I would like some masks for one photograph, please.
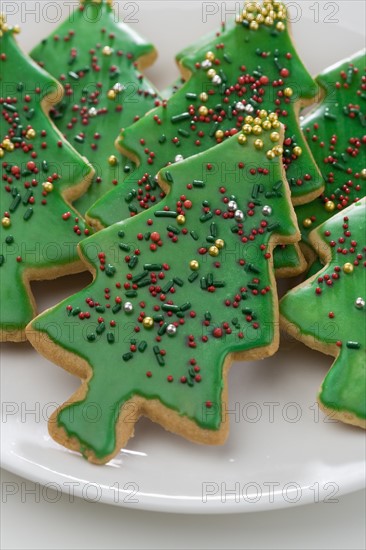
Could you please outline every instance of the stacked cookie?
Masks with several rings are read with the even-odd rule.
[[[343,421],[365,427],[366,311],[365,174],[365,55],[361,52],[312,80],[294,47],[284,4],[276,1],[248,2],[234,21],[177,55],[183,78],[171,87],[171,95],[163,100],[151,84],[137,72],[154,59],[154,49],[121,24],[116,24],[110,2],[85,0],[76,11],[72,24],[68,20],[31,52],[36,64],[19,52],[12,30],[2,18],[1,57],[4,83],[15,80],[14,90],[1,95],[4,132],[1,149],[3,174],[0,266],[1,280],[1,337],[4,342],[28,339],[38,351],[82,379],[80,388],[52,417],[49,430],[56,441],[98,463],[106,463],[128,442],[141,415],[192,441],[209,444],[224,443],[229,427],[222,412],[227,393],[227,377],[232,360],[262,359],[276,353],[279,345],[279,326],[309,346],[337,357],[320,391],[319,402]],[[32,320],[35,309],[28,281],[50,278],[88,268],[95,276],[92,285]],[[279,305],[275,276],[290,277],[311,270],[315,273],[287,294]],[[96,422],[83,413],[90,403],[98,403],[102,413]],[[322,101],[300,124],[300,110],[322,97]],[[68,251],[55,259],[45,252],[56,242]],[[330,335],[325,325],[328,318],[336,321],[338,330]],[[27,242],[41,243],[38,256]],[[136,103],[129,103],[131,82]],[[60,81],[65,91],[47,74],[45,69]],[[72,173],[64,168],[71,164],[78,167]]]

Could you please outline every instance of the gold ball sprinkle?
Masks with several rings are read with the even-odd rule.
[[[254,145],[256,149],[261,150],[263,148],[264,144],[262,140],[261,139],[257,139],[254,141]]]
[[[200,115],[205,116],[207,116],[208,112],[208,108],[207,107],[202,105],[203,106],[200,106],[198,110]]]
[[[285,29],[285,24],[281,21],[276,24],[276,28],[279,32],[283,32]]]
[[[246,116],[244,120],[245,124],[252,124],[254,120],[255,119],[251,116],[250,115]]]
[[[242,145],[244,145],[247,141],[247,137],[243,134],[239,134],[238,138],[238,142]]]
[[[253,20],[254,21],[251,21],[250,25],[250,29],[256,31],[257,31],[259,27],[258,22]]]
[[[366,168],[362,169],[360,174],[362,179],[366,179]]]
[[[297,157],[301,156],[302,152],[302,151],[301,147],[297,146],[293,148],[293,154]]]
[[[218,250],[217,246],[211,246],[209,249],[209,255],[215,257],[217,257],[219,254],[219,248]]]
[[[309,218],[307,218],[303,220],[303,225],[305,228],[309,228],[312,224],[312,220]]]
[[[52,183],[48,181],[47,181],[43,183],[42,184],[43,190],[47,193],[51,193],[53,191],[54,187]]]
[[[110,157],[109,155],[108,162],[110,166],[116,166],[118,162],[118,160],[116,156],[115,155],[111,155]]]
[[[215,138],[217,139],[221,139],[223,138],[225,134],[224,135],[224,131],[220,130],[217,130],[215,133]]]
[[[279,129],[280,127],[280,122],[277,120],[276,120],[272,122],[272,128],[275,129]]]
[[[3,148],[0,148],[0,158],[3,158],[5,153]]]
[[[5,229],[6,228],[10,227],[11,223],[11,222],[10,218],[6,217],[2,218],[2,225]]]
[[[262,133],[262,127],[259,125],[257,124],[253,126],[252,131],[254,135],[261,135]]]
[[[266,152],[267,159],[272,160],[274,159],[276,155],[275,154],[273,150],[270,150]]]
[[[213,52],[212,51],[208,51],[206,54],[206,59],[210,61],[213,61],[215,58],[215,56]]]
[[[293,93],[293,92],[292,88],[288,87],[284,89],[284,92],[283,92],[286,97],[292,97]]]
[[[252,126],[249,124],[245,124],[243,127],[243,132],[246,134],[250,134],[252,131]]]
[[[268,116],[269,121],[272,122],[277,121],[278,119],[278,117],[276,113],[270,113]]]
[[[199,268],[199,262],[196,260],[191,260],[189,264],[190,269],[193,271],[197,271]]]
[[[328,212],[333,212],[335,209],[335,203],[332,201],[327,201],[325,204],[325,210]]]
[[[222,249],[225,245],[225,243],[223,239],[218,239],[215,241],[215,245],[219,250]]]
[[[27,130],[26,134],[26,138],[29,139],[34,139],[36,136],[36,131],[32,128],[28,130]]]
[[[272,142],[278,142],[280,138],[280,134],[277,132],[273,132],[270,134],[270,138]]]
[[[275,145],[277,146],[273,147],[273,150],[276,156],[279,156],[283,154],[283,148],[279,145]]]
[[[213,79],[215,75],[216,77],[216,73],[215,69],[212,69],[212,68],[208,70],[207,73],[208,78]]]
[[[184,215],[181,214],[177,216],[176,220],[179,225],[183,225],[185,223],[186,219]]]
[[[272,125],[270,121],[268,120],[264,120],[262,124],[263,129],[267,131],[271,129],[272,127]]]
[[[151,329],[153,327],[154,323],[153,319],[150,317],[145,317],[143,320],[143,324],[144,328],[149,329]]]
[[[206,92],[202,92],[199,97],[199,98],[202,102],[206,102],[208,99],[208,94]]]
[[[107,94],[108,99],[113,100],[116,98],[116,92],[113,90],[109,90]]]
[[[347,263],[344,264],[343,269],[344,273],[349,274],[350,274],[354,271],[354,267],[352,263],[347,262]]]
[[[110,56],[112,54],[113,50],[110,46],[105,46],[102,51],[103,55],[108,56]]]
[[[261,118],[262,119],[267,117],[268,116],[268,112],[265,110],[260,110],[259,114],[259,118]]]

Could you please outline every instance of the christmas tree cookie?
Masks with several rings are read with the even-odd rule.
[[[52,279],[64,274],[81,271],[83,267],[76,250],[77,242],[90,233],[83,221],[69,203],[77,198],[87,189],[93,174],[92,168],[61,136],[49,119],[47,114],[52,105],[62,97],[62,91],[59,85],[24,54],[17,45],[13,35],[20,31],[17,27],[9,28],[4,18],[0,15],[0,92],[1,126],[0,147],[1,169],[0,207],[1,211],[0,242],[0,341],[20,341],[25,339],[25,327],[35,314],[35,306],[29,284],[31,280]]]
[[[299,127],[298,115],[301,107],[314,101],[317,93],[317,86],[306,70],[294,48],[291,38],[284,3],[268,0],[262,4],[253,2],[246,3],[241,14],[219,32],[203,39],[193,47],[186,48],[178,57],[183,78],[187,81],[173,96],[134,125],[123,132],[119,144],[121,150],[138,164],[138,169],[119,186],[101,199],[88,212],[88,218],[97,228],[102,228],[150,207],[162,198],[154,177],[161,168],[203,151],[230,138],[243,128],[248,128],[261,109],[275,112],[286,126],[283,160],[291,190],[294,204],[306,202],[318,196],[323,188],[323,181]],[[215,160],[215,169],[220,169],[220,159]],[[233,175],[227,174],[228,179]]]
[[[69,448],[81,451],[91,462],[102,463],[112,458],[133,434],[135,421],[143,414],[167,429],[194,441],[210,444],[223,443],[229,427],[222,409],[227,399],[227,374],[232,359],[259,359],[274,353],[278,346],[278,305],[271,251],[277,242],[296,242],[300,237],[291,203],[288,185],[284,177],[280,153],[283,137],[283,127],[277,128],[279,140],[271,141],[275,114],[250,124],[251,132],[239,132],[236,136],[209,150],[160,172],[158,181],[168,193],[164,200],[149,210],[98,233],[80,244],[80,255],[95,276],[94,282],[88,287],[42,315],[29,325],[28,336],[37,350],[83,380],[81,387],[53,416],[50,423],[50,432],[55,439]],[[216,158],[222,159],[224,170],[214,169]],[[225,169],[237,175],[227,179]],[[97,410],[96,416],[87,414],[94,406]]]
[[[281,302],[282,327],[290,334],[310,347],[334,356],[336,359],[321,387],[318,399],[321,407],[333,417],[345,422],[366,428],[366,199],[364,198],[331,218],[310,234],[309,241],[327,266],[314,276],[288,293]]]
[[[51,116],[58,128],[83,156],[89,159],[95,169],[95,177],[87,193],[74,204],[82,214],[100,197],[122,181],[128,172],[134,168],[131,162],[116,151],[114,143],[121,129],[132,124],[147,112],[159,104],[157,92],[139,71],[151,64],[156,56],[154,48],[143,40],[126,25],[118,22],[118,13],[121,3],[114,11],[112,6],[113,2],[105,0],[82,0],[79,7],[48,38],[44,40],[32,51],[31,57],[61,82],[65,89],[65,95],[62,101],[51,110]]]
[[[304,243],[309,246],[309,233],[314,229],[337,213],[366,195],[366,59],[365,50],[356,54],[352,58],[339,62],[317,77],[318,84],[324,89],[324,100],[318,108],[304,119],[303,126],[311,151],[320,168],[326,184],[324,193],[309,204],[299,206],[296,210],[302,232]],[[310,259],[315,260],[315,251],[308,251]]]

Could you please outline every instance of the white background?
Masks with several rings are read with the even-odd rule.
[[[87,502],[54,493],[50,490],[45,493],[34,483],[17,477],[2,470],[1,475],[2,498],[1,509],[1,546],[2,550],[44,548],[69,549],[160,548],[199,548],[302,549],[357,549],[365,547],[365,491],[339,498],[339,503],[324,503],[259,513],[218,516],[197,516],[166,514],[136,511]],[[192,24],[186,32],[178,32],[180,10],[189,10],[198,14],[197,2],[185,2],[171,1],[163,4],[164,27],[162,33],[156,30],[157,21],[145,20],[142,1],[139,22],[135,26],[142,34],[153,41],[161,52],[161,57],[155,66],[149,70],[149,76],[160,88],[170,83],[177,73],[173,61],[174,53],[202,34],[202,22],[192,18]],[[300,2],[307,17],[314,17],[318,4],[319,10],[319,23],[314,28],[314,36],[301,37],[305,62],[311,63],[315,70],[322,70],[321,55],[314,61],[314,52],[319,52],[323,48],[331,49],[335,61],[342,56],[344,46],[337,39],[337,23],[330,22],[334,31],[334,40],[324,42],[319,31],[326,15],[332,13],[325,5],[334,4],[340,9],[333,19],[339,18],[347,27],[355,30],[355,35],[365,31],[365,3],[361,0],[350,2]],[[30,18],[23,26],[23,33],[19,38],[25,46],[32,46],[51,29],[44,25],[35,27]],[[205,31],[218,26],[220,20],[218,15],[208,20]],[[227,2],[227,8],[232,7],[236,2]],[[347,54],[352,50],[352,45],[347,44]],[[355,40],[355,48],[359,48],[359,41]],[[16,15],[10,22],[18,22]],[[218,2],[220,11],[224,2]],[[178,22],[173,34],[171,29]],[[173,39],[166,40],[169,34]]]

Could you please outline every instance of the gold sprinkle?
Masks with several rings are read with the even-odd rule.
[[[207,116],[208,112],[208,108],[207,107],[202,105],[203,106],[200,106],[198,110],[199,114],[203,116]]]
[[[111,155],[110,157],[109,155],[108,162],[110,166],[116,166],[118,162],[118,160],[116,156],[115,155]]]
[[[113,90],[109,90],[107,94],[108,99],[113,100],[116,98],[116,92]]]
[[[267,151],[266,155],[269,160],[273,160],[275,157],[276,156],[273,150],[268,150],[270,151]]]
[[[208,99],[208,94],[206,92],[202,92],[199,97],[202,102],[206,102]]]
[[[190,269],[193,271],[197,271],[199,268],[199,262],[196,260],[191,260],[189,264]]]
[[[216,73],[215,69],[212,69],[212,68],[207,71],[207,75],[209,79],[213,79],[216,74]]]
[[[224,131],[220,130],[217,130],[215,133],[215,138],[217,139],[221,139],[223,138],[225,134],[224,135]]]
[[[252,126],[249,124],[245,124],[243,127],[243,132],[246,134],[250,134],[252,131]]]
[[[208,251],[210,256],[215,257],[217,257],[219,254],[219,248],[218,250],[217,246],[211,246]]]
[[[29,139],[34,139],[36,136],[36,131],[32,128],[28,130],[27,130],[26,134],[26,138]]]
[[[284,89],[284,92],[283,92],[286,97],[292,97],[293,93],[293,92],[292,88],[288,87]]]
[[[303,221],[303,225],[305,228],[309,228],[312,224],[312,220],[309,218],[305,218]]]
[[[47,193],[51,193],[53,191],[54,187],[52,183],[48,181],[47,181],[43,183],[42,182],[42,186],[45,192]]]
[[[238,138],[238,142],[242,145],[244,145],[247,141],[247,137],[243,134],[239,134]]]
[[[215,241],[215,245],[219,250],[222,249],[225,245],[225,243],[223,239],[218,239]]]
[[[262,140],[261,139],[257,139],[254,141],[254,145],[256,149],[261,150],[263,148],[264,144]]]
[[[297,146],[293,148],[293,154],[297,157],[301,156],[302,152],[302,151],[301,147]]]
[[[344,264],[343,269],[344,273],[349,274],[350,274],[354,271],[354,267],[352,263],[347,262],[347,263]]]
[[[184,215],[181,214],[177,216],[176,220],[179,225],[183,225],[185,223],[186,219]]]
[[[210,61],[214,61],[215,57],[214,53],[212,51],[208,51],[206,54],[206,59]]]
[[[153,327],[154,323],[153,319],[150,317],[145,317],[143,320],[143,324],[144,328],[149,329],[151,329]]]
[[[10,227],[11,223],[11,222],[10,218],[6,217],[2,218],[2,225],[5,229],[6,228]]]
[[[272,142],[278,142],[280,138],[280,134],[277,132],[273,132],[270,134],[270,138]]]
[[[324,206],[326,211],[329,212],[333,212],[335,209],[335,203],[332,201],[327,201]]]

